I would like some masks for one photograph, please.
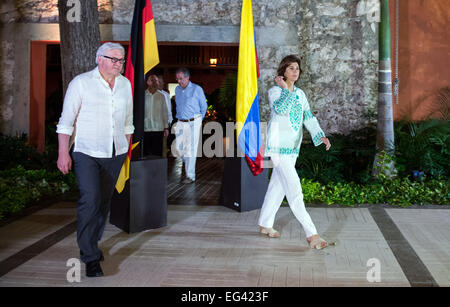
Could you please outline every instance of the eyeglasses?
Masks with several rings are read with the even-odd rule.
[[[115,63],[120,62],[120,64],[124,64],[126,60],[125,59],[125,58],[120,59],[113,57],[106,56],[104,55],[100,55],[103,57],[111,60],[112,63]]]

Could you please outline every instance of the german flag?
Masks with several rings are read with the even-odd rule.
[[[116,186],[116,190],[121,193],[125,185],[125,183],[129,178],[129,170],[131,158],[131,152],[143,138],[144,134],[145,89],[145,74],[159,63],[159,59],[154,21],[152,8],[150,0],[136,0],[134,11],[129,45],[128,49],[125,76],[130,80],[132,87],[134,104],[133,107],[133,122],[135,129],[130,145],[127,157],[121,170]]]

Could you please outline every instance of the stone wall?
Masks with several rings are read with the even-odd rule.
[[[15,65],[13,53],[14,52],[13,43],[6,41],[2,41],[0,45],[0,87],[0,95],[1,99],[0,110],[0,127],[3,127],[5,122],[8,122],[12,120],[14,115],[13,108],[13,93],[14,71],[14,67]]]
[[[300,53],[304,60],[304,73],[300,80],[301,87],[305,90],[313,109],[317,112],[317,116],[327,132],[346,132],[362,127],[367,124],[365,116],[368,110],[375,110],[378,96],[378,34],[373,20],[368,19],[364,12],[357,12],[358,1],[337,0],[329,1],[317,1],[301,0],[301,21],[298,27]]]
[[[377,2],[377,0],[253,0],[253,13],[261,76],[259,83],[260,99],[262,118],[267,120],[269,113],[267,98],[267,89],[272,85],[278,64],[283,57],[289,54],[298,54],[302,59],[304,72],[298,84],[307,94],[312,110],[317,116],[326,133],[336,132],[347,133],[368,124],[364,114],[369,110],[374,110],[377,102],[378,39],[377,24],[369,21],[363,13],[356,11],[360,2]],[[238,42],[241,2],[237,0],[152,0],[158,40],[163,41],[195,41],[196,37],[201,41],[207,41],[220,30],[222,41]],[[57,0],[9,0],[0,4],[0,23],[7,25],[19,23],[58,23]],[[128,40],[126,34],[132,19],[134,0],[98,0],[100,24],[115,25],[106,32],[102,31],[102,39]],[[4,68],[15,65],[2,57],[0,87],[9,88],[9,82]],[[2,121],[15,117],[8,108],[8,102],[1,98]],[[3,56],[10,51],[12,42],[2,42],[0,51]],[[213,33],[203,36],[203,30]],[[124,34],[117,35],[119,27]]]

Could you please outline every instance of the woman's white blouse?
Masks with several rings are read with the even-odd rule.
[[[311,112],[306,96],[302,90],[294,86],[294,91],[291,92],[278,86],[271,87],[268,93],[271,110],[271,117],[268,125],[267,132],[265,155],[269,156],[274,154],[291,155],[299,155],[303,134],[302,126],[305,125],[311,136],[315,146],[322,144],[321,138],[326,136],[320,127],[318,122]]]
[[[78,75],[70,82],[65,96],[62,113],[57,128],[57,133],[71,135],[75,132],[74,145],[74,151],[83,153],[96,158],[108,158],[112,157],[113,143],[115,147],[116,155],[122,154],[128,152],[128,142],[126,138],[126,134],[133,134],[134,130],[133,121],[133,101],[131,85],[128,79],[121,75],[116,77],[114,87],[112,90],[107,82],[103,79],[97,67],[94,70]]]

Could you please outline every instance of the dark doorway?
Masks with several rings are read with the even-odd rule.
[[[46,72],[46,86],[45,115],[46,113],[45,122],[45,134],[46,144],[57,144],[56,125],[62,112],[63,98],[62,72],[60,50],[60,44],[49,44],[47,47]]]
[[[234,117],[234,104],[232,108],[226,102],[220,101],[219,96],[220,89],[227,80],[236,76],[238,67],[238,57],[239,49],[238,44],[217,44],[211,45],[192,43],[177,43],[163,42],[158,45],[160,62],[155,68],[164,76],[166,89],[172,96],[174,93],[174,89],[177,85],[175,77],[176,68],[185,67],[189,69],[191,74],[190,80],[202,87],[207,98],[209,108],[205,121],[213,120],[224,123]]]
[[[163,70],[165,79],[169,82],[175,82],[175,70],[179,67],[187,67],[191,72],[191,80],[195,83],[199,84],[204,90],[206,94],[210,94],[216,89],[220,87],[222,82],[226,75],[237,71],[238,65],[238,45],[214,46],[167,44],[162,43],[158,46],[160,58],[160,64],[156,67]]]

